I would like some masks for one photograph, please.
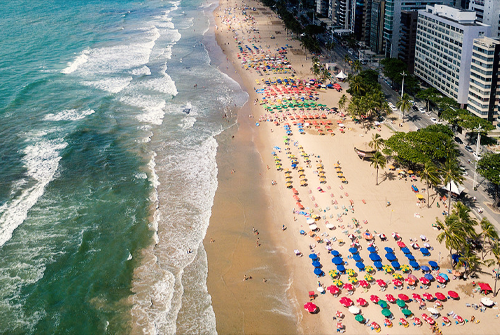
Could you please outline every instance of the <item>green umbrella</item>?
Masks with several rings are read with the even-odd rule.
[[[403,309],[402,312],[405,316],[409,316],[413,314],[409,309]]]
[[[396,301],[397,306],[400,307],[404,307],[406,304],[403,300],[399,299]]]
[[[379,306],[383,308],[387,308],[387,306],[388,306],[386,301],[384,300],[379,300],[378,302]]]
[[[359,314],[357,316],[356,314],[355,320],[359,322],[363,322],[364,320],[364,319],[363,315]]]
[[[381,310],[381,312],[383,316],[388,317],[393,313],[389,310],[390,309],[385,308]]]

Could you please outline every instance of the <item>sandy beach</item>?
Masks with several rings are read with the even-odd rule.
[[[432,319],[444,334],[500,333],[492,326],[499,309],[489,308],[482,312],[471,307],[483,297],[469,281],[453,280],[448,250],[435,240],[439,232],[431,226],[437,217],[442,219],[444,205],[434,191],[430,189],[431,207],[418,201],[412,185],[427,199],[426,185],[408,171],[403,175],[387,167],[378,173],[379,185],[376,185],[376,170],[366,161],[361,159],[353,148],[366,146],[374,133],[388,139],[393,132],[393,126],[400,123],[396,116],[388,117],[384,124],[367,129],[332,109],[349,86],[341,82],[342,92],[331,89],[313,89],[294,92],[284,84],[263,84],[265,80],[273,81],[288,78],[308,80],[315,77],[310,73],[311,59],[301,50],[300,42],[287,37],[282,23],[269,9],[254,1],[222,1],[214,13],[216,38],[227,59],[214,64],[240,83],[248,92],[250,101],[237,113],[238,129],[220,136],[217,158],[219,184],[205,241],[209,267],[208,282],[219,333],[290,334],[294,333],[317,334],[334,333],[340,321],[349,334],[376,333],[370,326],[375,321],[386,334],[431,334],[430,324],[423,319],[422,314],[432,315],[426,308],[437,308],[441,316]],[[356,267],[356,262],[362,262],[366,267],[374,265],[367,247],[374,246],[384,265],[391,265],[386,256],[391,253],[402,266],[409,264],[409,259],[398,245],[398,241],[404,243],[418,264],[428,266],[430,261],[438,263],[439,269],[430,272],[435,277],[442,272],[450,277],[444,286],[433,280],[428,286],[418,282],[414,286],[403,280],[409,276],[399,269],[393,272],[402,276],[402,285],[395,283],[392,271],[374,271],[370,274],[373,278],[366,289],[358,285],[369,272]],[[417,318],[407,317],[408,328],[398,324],[404,315],[396,303],[389,303],[394,327],[385,327],[381,307],[369,300],[372,294],[387,301],[386,293],[396,298],[402,294],[410,297],[405,306]],[[334,296],[327,290],[334,282],[329,273],[337,268],[332,262],[331,250],[336,250],[342,256],[346,269],[353,269],[357,276],[340,275],[336,277],[345,283],[355,277],[354,290],[342,287],[339,296]],[[366,323],[355,321],[355,316],[339,303],[340,297],[349,297],[356,304],[360,297],[367,301],[367,305],[360,308]],[[413,295],[434,294],[438,292],[448,296],[440,303],[437,299],[423,301],[423,308]],[[284,100],[301,102],[295,108],[267,111],[264,106],[283,104]],[[319,307],[319,312],[311,314],[304,309],[304,304],[310,301],[309,291],[316,292],[312,302]],[[315,276],[310,253],[318,256],[323,276]],[[290,66],[275,61],[280,54],[278,50],[285,51]],[[484,272],[476,282],[488,282],[493,288],[492,276]],[[259,61],[270,65],[266,72],[255,66]],[[428,243],[430,255],[425,257],[420,248]],[[420,270],[409,271],[419,279],[425,274]],[[387,286],[383,292],[375,280],[383,280]],[[276,95],[270,94],[266,103],[262,100],[271,87]],[[310,232],[309,220],[313,220],[318,229]],[[453,325],[443,326],[443,316],[448,317]],[[448,291],[458,292],[459,299],[450,298]],[[344,314],[343,319],[334,319],[338,310]],[[302,102],[304,97],[311,102],[307,108]],[[299,124],[304,121],[308,123],[300,131]],[[353,254],[349,250],[353,245],[358,250]],[[408,131],[408,124],[397,130]],[[419,248],[411,248],[412,243],[418,244]],[[360,261],[352,259],[358,253]],[[313,102],[327,107],[313,106]],[[392,238],[396,232],[401,238]],[[283,142],[286,135],[290,142]],[[463,325],[457,320],[464,319]]]

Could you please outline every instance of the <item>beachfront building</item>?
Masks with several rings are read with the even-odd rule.
[[[467,105],[472,54],[473,40],[479,37],[490,36],[490,26],[476,22],[476,14],[472,11],[459,9],[441,5],[427,6],[425,10],[418,10],[418,22],[415,52],[415,67],[414,74],[438,90],[444,95],[454,99],[463,107]]]
[[[416,35],[417,29],[418,11],[401,11],[401,17],[400,40],[398,46],[398,58],[407,64],[407,70],[409,74],[413,74],[414,70],[415,51]]]
[[[372,0],[371,7],[370,19],[369,44],[371,50],[377,54],[382,54],[384,47],[383,33],[385,12],[385,0]]]
[[[329,10],[329,0],[316,0],[316,13],[321,16],[324,17],[328,16]]]
[[[401,15],[402,11],[415,11],[421,9],[425,9],[427,5],[433,5],[437,4],[442,5],[450,5],[450,7],[455,0],[385,0],[384,21],[383,35],[384,43],[384,52],[387,57],[398,58],[399,49],[398,47],[400,38],[401,22]]]
[[[474,39],[473,43],[472,60],[470,66],[470,83],[468,97],[468,104],[467,109],[472,113],[479,117],[486,119],[491,122],[495,122],[498,128],[498,113],[500,93],[499,80],[500,44],[499,40],[486,37]]]
[[[469,9],[475,11],[478,21],[491,26],[491,37],[500,37],[500,0],[471,0],[469,4]]]
[[[355,10],[356,2],[355,0],[331,0],[330,4],[331,6],[331,18],[337,28],[341,30],[346,30],[354,33]]]

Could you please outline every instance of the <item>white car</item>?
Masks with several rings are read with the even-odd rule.
[[[473,155],[476,159],[477,160],[479,161],[482,157],[481,154],[476,154],[476,152],[474,152]]]
[[[418,109],[420,112],[421,113],[425,113],[426,111],[423,107],[419,107]]]
[[[438,120],[435,118],[430,118],[430,121],[434,123],[438,123]]]

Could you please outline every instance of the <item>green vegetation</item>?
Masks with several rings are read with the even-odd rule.
[[[494,206],[499,208],[500,204],[499,190],[500,180],[500,154],[486,153],[478,163],[477,172],[489,181],[494,185],[493,198],[494,196]]]

